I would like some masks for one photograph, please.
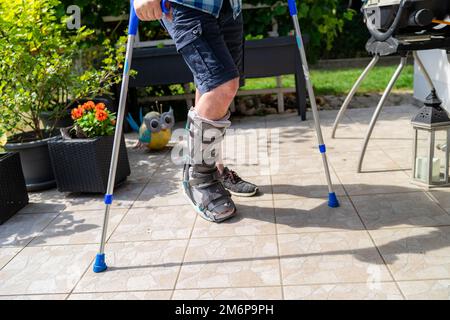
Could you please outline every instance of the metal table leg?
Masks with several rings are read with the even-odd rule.
[[[359,158],[357,172],[360,173],[362,168],[362,165],[368,144],[374,128],[379,116],[382,109],[396,82],[407,63],[407,54],[406,56],[401,57],[401,61],[398,67],[390,81],[379,103],[371,120],[367,134],[366,134],[362,149]]]
[[[338,126],[350,103],[361,84],[364,81],[368,74],[375,66],[378,62],[380,57],[377,55],[373,57],[373,58],[369,64],[364,71],[357,80],[349,93],[340,109],[336,119],[334,123],[331,135],[331,138],[335,139],[335,134]]]

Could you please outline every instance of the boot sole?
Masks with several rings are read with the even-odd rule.
[[[233,195],[235,196],[242,197],[252,197],[256,195],[258,193],[259,189],[257,187],[254,192],[250,193],[241,193],[235,192],[229,189],[225,189],[228,191]]]

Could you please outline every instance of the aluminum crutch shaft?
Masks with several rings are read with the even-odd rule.
[[[298,17],[298,13],[296,4],[296,0],[288,0],[290,14],[293,20],[296,36],[296,41],[300,54],[309,97],[312,111],[314,119],[314,123],[320,152],[322,156],[323,165],[328,186],[329,195],[328,204],[331,207],[339,207],[339,202],[333,189],[333,185],[331,179],[328,161],[326,153],[326,149],[321,128],[319,115],[312,83],[311,82],[309,69],[305,51],[300,27]]]

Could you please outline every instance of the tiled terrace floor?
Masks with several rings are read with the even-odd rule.
[[[233,166],[241,175],[260,185],[262,194],[254,198],[235,198],[239,211],[239,217],[219,225],[211,224],[196,216],[182,194],[180,186],[180,168],[171,163],[170,151],[151,153],[129,149],[132,173],[128,183],[117,190],[109,226],[107,252],[108,272],[101,274],[92,273],[92,264],[98,245],[103,214],[102,196],[87,196],[60,194],[55,190],[31,195],[31,204],[20,213],[0,227],[0,298],[5,299],[228,299],[381,299],[450,298],[450,188],[425,192],[409,183],[411,161],[411,133],[409,119],[418,109],[412,106],[385,108],[371,140],[362,174],[355,173],[359,149],[373,109],[354,109],[349,111],[335,141],[329,138],[331,125],[337,112],[321,112],[324,135],[327,141],[332,174],[342,206],[338,209],[329,209],[326,204],[327,191],[311,121],[302,122],[294,115],[248,118],[235,122],[233,127],[242,131],[234,136],[231,131],[228,141],[236,137],[257,137],[261,147],[269,145],[269,149],[259,148],[261,158],[250,161],[241,161]],[[239,160],[245,158],[245,148],[240,144],[234,156]],[[128,136],[128,145],[133,145],[133,136]]]

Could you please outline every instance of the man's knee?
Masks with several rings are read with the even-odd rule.
[[[220,93],[221,96],[223,96],[223,99],[231,101],[236,95],[239,88],[239,78],[235,78],[225,83],[217,88]]]

